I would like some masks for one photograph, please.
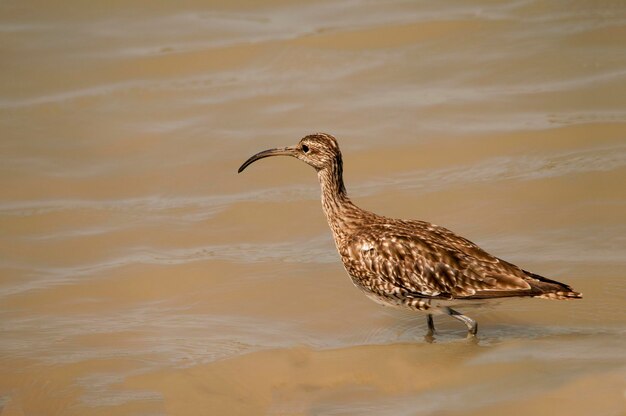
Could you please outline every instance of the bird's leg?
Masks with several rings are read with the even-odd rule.
[[[432,336],[435,332],[435,329],[433,317],[432,313],[427,315],[428,334],[428,335]]]
[[[428,331],[424,337],[424,340],[428,343],[433,343],[435,339],[434,337],[435,329],[434,325],[433,316],[432,314],[427,314],[427,319]]]
[[[477,322],[466,316],[450,308],[446,308],[446,313],[452,317],[463,322],[467,326],[468,330],[468,335],[475,336],[477,333]]]

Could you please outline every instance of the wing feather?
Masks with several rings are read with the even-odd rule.
[[[487,253],[475,244],[442,227],[419,221],[411,222],[399,220],[397,224],[372,225],[352,234],[344,246],[348,249],[342,255],[345,267],[353,278],[361,276],[364,284],[376,284],[378,291],[401,291],[405,294],[417,297],[446,298],[445,299],[518,295],[531,289],[522,270]]]

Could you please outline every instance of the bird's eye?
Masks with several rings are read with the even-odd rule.
[[[308,153],[309,152],[309,148],[308,146],[303,144],[302,146],[302,150],[304,153]]]

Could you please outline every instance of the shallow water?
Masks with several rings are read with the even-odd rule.
[[[626,7],[623,2],[458,1],[382,3],[350,0],[335,2],[155,2],[84,3],[6,2],[0,5],[1,62],[0,69],[0,405],[2,415],[155,415],[168,414],[291,415],[624,414],[626,410],[626,279]],[[514,300],[467,312],[481,323],[478,343],[468,342],[459,323],[437,317],[439,333],[432,345],[424,341],[425,317],[381,308],[352,287],[339,261],[320,207],[317,179],[308,166],[286,158],[262,160],[238,176],[235,169],[250,155],[266,148],[289,145],[315,130],[336,134],[344,152],[346,186],[355,203],[387,216],[424,219],[445,226],[473,240],[492,253],[548,277],[567,282],[586,296],[580,301]]]

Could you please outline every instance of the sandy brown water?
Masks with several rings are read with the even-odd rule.
[[[512,1],[369,2],[352,0],[327,2],[83,2],[2,2],[0,8],[0,414],[7,415],[555,415],[623,415],[626,411],[626,4],[622,1]],[[309,166],[286,158],[262,160],[237,176],[238,165],[257,150],[294,144],[305,134],[323,130],[337,136],[343,149],[347,190],[357,204],[384,215],[427,220],[445,226],[473,240],[492,253],[548,277],[567,282],[586,296],[580,301],[515,300],[467,313],[480,321],[479,342],[467,342],[462,325],[438,317],[439,334],[432,345],[424,341],[425,317],[381,308],[353,288],[338,259],[320,206],[317,179]]]

